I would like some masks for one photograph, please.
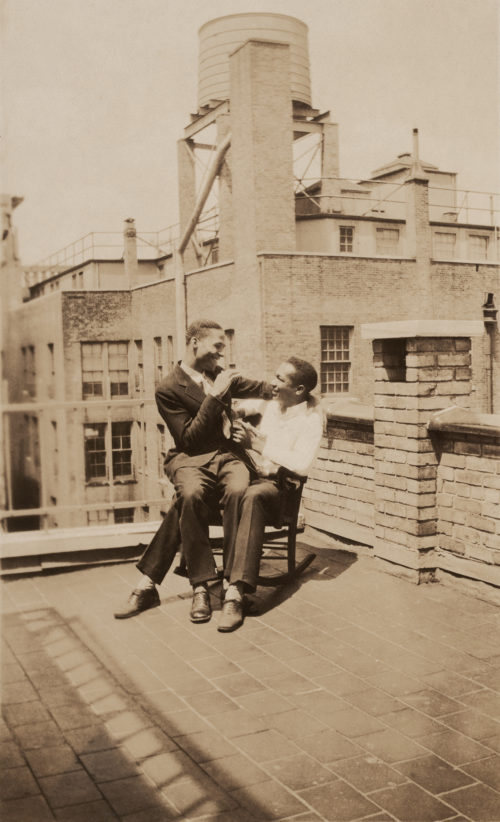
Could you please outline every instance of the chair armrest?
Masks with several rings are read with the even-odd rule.
[[[306,482],[307,478],[292,471],[282,466],[280,466],[277,473],[278,482],[280,489],[292,489],[297,490],[301,489]]]
[[[281,466],[277,471],[278,486],[280,490],[280,494],[279,509],[277,519],[277,524],[279,528],[286,523],[296,522],[300,505],[302,490],[307,478]]]

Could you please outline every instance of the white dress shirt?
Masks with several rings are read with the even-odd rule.
[[[266,402],[258,432],[266,438],[261,455],[256,455],[259,466],[259,474],[265,476],[276,473],[277,467],[282,466],[302,476],[306,476],[313,462],[320,444],[323,431],[323,414],[319,405],[305,401],[282,411],[277,400]]]

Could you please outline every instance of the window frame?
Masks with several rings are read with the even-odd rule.
[[[118,400],[131,397],[130,345],[128,340],[120,340],[90,341],[80,341],[81,392],[83,400],[105,399]],[[110,346],[123,346],[127,349],[121,356],[126,362],[127,368],[110,368],[111,358],[120,356],[111,349]],[[87,348],[100,346],[100,356],[87,357],[102,367],[84,370],[85,352]],[[84,380],[85,373],[102,375],[102,380]],[[112,380],[112,374],[126,374],[128,380]],[[95,392],[95,387],[101,384],[101,393]],[[119,386],[118,391],[113,390],[113,386]],[[84,389],[92,385],[92,391]]]
[[[352,343],[353,325],[320,325],[320,386],[322,395],[350,394],[352,378]],[[325,357],[325,353],[346,351],[348,357]],[[328,339],[327,335],[332,332],[342,332],[342,339],[338,341]],[[346,385],[344,389],[338,390],[331,386]],[[340,379],[332,379],[333,374],[341,374]],[[347,337],[347,345],[345,345],[345,337]]]
[[[122,483],[135,482],[135,473],[134,456],[136,449],[133,437],[133,420],[111,420],[109,426],[107,422],[87,422],[83,424],[85,483],[89,485],[118,484]],[[104,459],[95,464],[105,469],[97,474],[91,465],[90,454],[104,454]],[[91,451],[88,446],[89,440],[102,440],[103,447],[95,448]],[[86,436],[85,429],[95,429],[99,432],[97,437]],[[124,426],[128,426],[126,431],[117,431],[117,426]],[[116,455],[127,455],[127,459],[120,458]],[[123,442],[122,438],[127,438],[129,443]],[[124,465],[126,470],[121,470]]]
[[[488,256],[490,241],[490,237],[487,233],[473,232],[468,232],[467,237],[467,246],[469,259],[481,261],[488,261]],[[480,240],[484,241],[484,256],[479,254],[479,248],[475,247],[474,239],[476,241]]]
[[[355,226],[351,225],[339,225],[339,253],[353,254],[354,248]],[[342,236],[344,232],[350,232],[350,240],[349,240]],[[351,246],[349,248],[343,248],[343,243]]]
[[[134,476],[133,450],[132,443],[132,431],[133,425],[132,421],[126,420],[115,421],[111,421],[110,442],[111,447],[110,452],[113,482],[117,482],[131,480]],[[117,433],[117,426],[128,426],[128,433]],[[117,467],[123,466],[130,466],[128,471],[117,471]],[[121,440],[123,437],[128,439],[128,446],[124,446]],[[128,454],[128,459],[117,459],[119,455]],[[115,447],[115,440],[120,438],[120,447]]]
[[[91,509],[87,511],[87,526],[100,526],[109,524],[109,509]]]
[[[118,397],[126,397],[130,396],[130,379],[129,356],[129,346],[127,341],[109,341],[107,344],[107,364],[109,384],[109,395],[111,399]],[[112,358],[121,360],[125,359],[127,368],[111,367]],[[125,353],[118,351],[115,352],[112,347],[118,347],[125,346]],[[126,381],[122,381],[120,377],[124,372],[127,376]],[[118,379],[113,380],[111,375],[118,375]],[[118,390],[113,391],[113,386],[118,386]],[[113,361],[113,365],[117,364]],[[126,390],[122,390],[124,386]]]
[[[90,423],[88,422],[83,424],[84,453],[85,475],[85,480],[86,484],[105,483],[109,482],[108,450],[107,447],[107,429],[108,427],[106,422],[96,422]],[[104,468],[104,473],[95,474],[90,472],[93,467],[90,458],[92,454],[104,454],[104,462],[95,463]],[[91,440],[102,440],[103,444],[102,448],[89,449],[88,444]],[[99,432],[96,437],[87,436],[85,429],[95,429]]]
[[[144,392],[144,358],[143,339],[134,339],[134,389],[136,394],[142,395]]]
[[[156,389],[164,377],[164,351],[163,340],[161,336],[157,336],[153,338],[153,348],[154,370],[154,384]]]
[[[375,226],[375,242],[376,240],[375,252],[377,256],[399,256],[400,241],[401,237],[400,229],[389,225],[383,226]],[[392,243],[390,249],[380,249],[380,238],[382,238],[384,234],[388,235],[390,231],[391,235],[396,237],[395,247],[392,247]]]
[[[113,511],[113,518],[114,524],[124,524],[134,522],[135,512],[135,507],[128,507],[126,508],[115,508]]]
[[[456,255],[457,241],[458,237],[457,232],[451,231],[433,231],[433,256],[437,259],[455,259]],[[438,248],[438,244],[437,237],[453,237],[453,243],[451,243],[449,249],[442,251]]]

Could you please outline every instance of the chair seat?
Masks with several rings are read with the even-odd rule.
[[[309,553],[297,564],[296,559],[296,538],[298,517],[303,487],[307,479],[280,467],[278,473],[278,483],[280,490],[279,504],[276,518],[266,524],[274,529],[270,534],[267,529],[264,539],[263,550],[270,545],[276,550],[286,551],[286,556],[273,556],[273,559],[287,559],[287,572],[268,575],[258,575],[258,585],[268,587],[284,585],[294,579],[308,567],[317,555]],[[222,518],[220,510],[216,507],[208,525],[222,525]],[[181,563],[175,570],[177,574],[187,576],[185,564],[182,556]],[[276,545],[273,541],[281,537],[286,537],[286,545]]]

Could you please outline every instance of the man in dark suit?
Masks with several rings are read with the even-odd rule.
[[[244,461],[244,448],[231,440],[231,398],[271,396],[272,387],[264,382],[245,379],[236,371],[223,371],[219,364],[225,348],[224,332],[219,324],[209,320],[199,320],[190,326],[186,335],[186,352],[184,358],[157,388],[156,399],[158,409],[174,440],[175,447],[168,452],[165,462],[165,471],[175,488],[176,500],[167,513],[160,528],[137,565],[142,574],[141,580],[130,596],[125,607],[114,613],[116,618],[125,618],[158,604],[159,598],[155,585],[161,583],[181,542],[189,578],[193,588],[191,619],[194,623],[210,620],[211,610],[207,582],[218,577],[208,537],[208,524],[211,506],[218,500],[223,512],[224,556],[233,554],[238,524],[239,504],[252,479],[251,470]]]

